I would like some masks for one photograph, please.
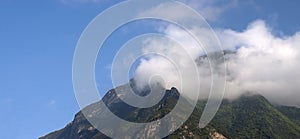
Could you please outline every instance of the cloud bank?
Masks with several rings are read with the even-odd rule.
[[[219,29],[217,33],[222,43],[223,49],[235,51],[234,54],[225,55],[226,63],[220,63],[220,67],[227,63],[227,80],[226,89],[224,97],[228,99],[234,99],[247,92],[258,93],[264,96],[273,103],[283,105],[287,105],[300,106],[300,71],[300,32],[290,36],[276,36],[272,34],[272,29],[267,26],[263,20],[258,20],[251,23],[244,31],[240,32],[229,29]],[[159,75],[163,75],[164,81],[167,89],[173,86],[180,88],[180,78],[178,75],[178,70],[188,70],[192,67],[184,62],[189,58],[182,56],[182,47],[177,44],[170,42],[154,39],[148,39],[144,50],[145,52],[151,49],[155,49],[161,51],[167,51],[167,55],[171,57],[177,56],[176,65],[180,67],[175,67],[173,63],[159,56],[149,56],[142,60],[136,71],[135,79],[143,85],[147,84],[150,77],[155,74]],[[177,40],[181,41],[184,46],[185,51],[195,60],[205,53],[190,39],[189,39],[183,31],[173,26],[170,26],[164,30],[164,34],[171,36]],[[209,63],[205,58],[197,60],[201,83],[201,89],[200,94],[201,98],[206,98],[209,94],[211,79],[211,75]],[[183,94],[193,98],[197,92],[190,92],[187,90],[183,90]],[[199,29],[199,35],[204,32]],[[210,43],[204,43],[206,46]]]
[[[291,36],[286,36],[280,37],[272,35],[272,29],[267,26],[263,20],[257,20],[249,25],[247,29],[242,32],[239,32],[231,30],[224,30],[219,34],[225,48],[235,50],[238,52],[227,61],[230,81],[227,82],[227,86],[226,97],[233,98],[238,96],[246,91],[254,91],[266,97],[274,103],[285,105],[293,105],[300,106],[300,102],[298,98],[300,97],[300,72],[299,74],[300,66],[299,57],[300,51],[300,32],[297,33]]]

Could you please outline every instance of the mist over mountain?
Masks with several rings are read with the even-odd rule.
[[[183,138],[206,139],[210,138],[249,139],[255,138],[270,139],[300,139],[300,71],[300,0],[289,1],[271,0],[49,0],[45,1],[37,0],[1,0],[0,47],[1,66],[0,81],[1,139],[30,139],[34,138],[51,139],[99,139],[112,137],[117,138],[153,138],[163,134],[172,139]],[[179,111],[172,118],[168,118],[175,110]]]
[[[225,71],[222,70],[222,67],[226,66],[226,89],[224,97],[228,99],[235,99],[249,91],[261,94],[273,103],[280,105],[300,106],[298,99],[300,96],[300,90],[298,86],[300,83],[300,73],[298,72],[300,68],[300,63],[298,59],[300,58],[300,37],[299,33],[289,36],[279,36],[272,33],[273,29],[262,20],[257,20],[249,24],[249,25],[244,31],[237,31],[229,29],[217,29],[216,33],[220,40],[223,49],[233,51],[234,53],[228,53],[224,56],[225,62],[219,62],[220,70],[216,72],[220,73],[220,80]],[[165,88],[177,87],[181,91],[181,80],[178,71],[187,72],[195,67],[188,63],[190,59],[198,61],[197,69],[199,73],[199,77],[201,81],[200,92],[192,92],[188,89],[182,90],[182,94],[191,98],[196,98],[199,93],[201,98],[207,98],[210,91],[210,87],[212,82],[211,75],[210,59],[204,58],[207,53],[189,35],[186,31],[172,25],[168,25],[162,32],[180,42],[180,45],[174,42],[159,38],[152,37],[146,40],[143,49],[144,53],[154,50],[158,52],[165,53],[167,57],[175,61],[171,61],[157,55],[148,56],[142,60],[136,71],[135,78],[140,85],[138,86],[145,86],[153,75],[157,74],[163,77]],[[188,31],[197,32],[196,37],[203,37],[207,30],[196,27]],[[210,47],[210,39],[204,39],[203,45]],[[190,55],[186,57],[185,53]],[[192,82],[192,80],[185,82]],[[222,56],[216,56],[222,58]]]
[[[175,67],[174,62],[157,55],[149,55],[142,59],[135,72],[134,78],[130,82],[127,88],[123,85],[109,91],[102,99],[112,113],[125,120],[135,122],[150,122],[163,117],[169,113],[174,107],[181,94],[186,100],[184,104],[181,108],[183,111],[191,107],[189,101],[193,100],[198,102],[194,111],[187,121],[181,127],[166,138],[281,138],[300,138],[299,115],[300,109],[291,106],[300,106],[298,99],[300,89],[296,86],[299,82],[298,74],[299,64],[298,60],[300,53],[297,48],[300,40],[298,33],[293,36],[285,37],[274,36],[271,32],[271,30],[263,21],[259,20],[254,22],[243,32],[238,32],[231,30],[227,30],[219,31],[218,33],[224,46],[227,50],[217,53],[209,53],[210,57],[189,38],[185,32],[173,26],[169,26],[163,31],[177,40],[183,41],[184,48],[173,42],[158,38],[150,38],[144,42],[143,52],[146,53],[153,50],[160,51],[166,54],[166,56],[177,62]],[[79,112],[71,123],[61,130],[52,133],[41,138],[49,139],[62,138],[109,138],[100,132],[84,117],[83,113]],[[223,102],[215,117],[206,127],[202,129],[198,127],[198,123],[210,92],[211,83],[221,81],[224,74],[226,77],[226,90],[224,96]],[[160,102],[149,108],[139,108],[131,106],[122,101],[121,97],[126,97],[126,95],[116,93],[117,89],[126,92],[130,91],[129,86],[137,94],[141,96],[147,96],[151,91],[156,93],[157,97],[164,95]],[[117,129],[106,129],[113,134],[118,132],[123,134],[130,133],[136,135],[132,138],[155,138],[155,133],[163,129],[156,127],[144,127],[139,131],[131,130],[127,127],[121,127]],[[181,78],[178,74],[178,71],[183,71],[187,73],[195,66],[201,80],[199,92],[190,91],[196,86],[189,86],[194,80],[186,80],[184,84],[188,87],[182,88]],[[104,108],[98,107],[97,103],[89,105],[84,110],[92,112],[91,117],[97,120],[97,113],[101,113]],[[212,82],[211,74],[211,59],[215,62],[216,77],[220,77]],[[99,121],[98,124],[107,125],[109,121]],[[166,127],[170,127],[174,126],[172,122],[167,122]],[[196,66],[188,64],[190,60],[195,61]],[[196,29],[200,35],[206,31]],[[227,67],[227,71],[220,70],[225,66]],[[153,78],[153,75],[157,75],[161,78]],[[258,36],[259,34],[259,39],[252,39]],[[204,43],[209,46],[209,41]],[[185,76],[197,76],[188,74]],[[169,119],[172,121],[178,121],[175,119]],[[188,58],[183,52],[189,55]]]
[[[245,90],[246,91],[234,97],[225,97],[216,115],[211,122],[204,128],[199,128],[198,125],[202,112],[206,104],[207,96],[208,92],[200,92],[201,97],[198,101],[193,113],[185,123],[181,127],[166,138],[300,138],[300,125],[299,123],[300,109],[295,107],[290,107],[282,105],[278,105],[278,103],[270,103],[266,98],[255,91]],[[177,102],[180,94],[186,99],[184,105],[179,108],[183,111],[193,106],[189,102],[192,98],[184,93],[180,93],[174,86],[168,91],[164,85],[159,82],[152,82],[151,87],[148,84],[141,87],[136,77],[127,84],[115,88],[109,91],[102,99],[112,113],[125,120],[133,122],[150,122],[162,118],[172,111]],[[72,138],[76,139],[97,138],[110,138],[97,130],[85,117],[83,113],[79,112],[75,116],[74,120],[63,129],[53,132],[40,139],[63,139]],[[154,106],[147,108],[139,108],[126,104],[122,99],[129,90],[140,96],[146,96],[152,93],[163,95],[162,99]],[[121,132],[122,134],[131,133],[136,137],[128,136],[128,138],[155,138],[154,133],[163,129],[157,128],[144,127],[137,131],[126,127],[121,127],[117,129],[106,129],[112,132]],[[199,68],[202,68],[201,73],[202,76],[209,74],[209,72],[204,70],[209,68],[207,56],[204,55],[199,57],[195,60]],[[97,119],[97,114],[101,113],[104,108],[99,107],[98,102],[85,107],[82,111],[90,111],[93,118]],[[239,51],[223,50],[225,62],[229,61],[234,57],[238,56]],[[220,65],[225,64],[222,60],[223,56],[212,54]],[[227,79],[229,82],[235,80],[229,71]],[[99,124],[111,124],[107,121],[99,121]],[[172,122],[168,122],[165,126],[173,127]],[[201,84],[205,87],[209,84]]]

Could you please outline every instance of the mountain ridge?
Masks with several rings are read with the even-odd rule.
[[[291,119],[290,119],[292,115],[290,111],[283,113],[281,112],[287,109],[272,105],[269,101],[262,96],[257,94],[253,95],[243,95],[238,99],[231,101],[224,99],[216,115],[209,125],[202,129],[198,128],[199,119],[206,102],[205,100],[199,100],[190,118],[177,130],[166,138],[286,138],[284,137],[293,138],[300,138],[300,126],[294,121],[299,120],[295,116]],[[51,133],[39,139],[65,139],[69,138],[76,139],[87,138],[96,139],[109,138],[95,129],[85,118],[81,112],[80,112],[75,115],[74,120],[62,129]],[[147,121],[161,118],[169,112],[175,105],[180,94],[175,87],[170,90],[166,90],[167,93],[159,104],[147,110],[137,109],[129,109],[130,112],[126,113],[127,117],[117,112],[120,108],[116,107],[114,112],[126,120],[133,120]],[[163,103],[166,106],[162,109],[154,109]],[[296,114],[300,113],[300,109],[294,107],[293,112],[297,112]],[[120,105],[120,102],[113,105]],[[155,114],[152,117],[148,114]],[[139,114],[133,115],[137,112]],[[91,105],[87,106],[91,108]]]

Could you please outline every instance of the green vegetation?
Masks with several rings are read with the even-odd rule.
[[[229,138],[300,138],[300,127],[294,123],[286,116],[280,112],[263,97],[258,95],[254,95],[252,96],[244,96],[232,102],[224,101],[218,113],[215,117],[211,124],[215,128],[224,135]]]
[[[300,109],[295,107],[285,106],[278,106],[276,107],[278,110],[279,111],[289,118],[290,120],[299,126],[300,126]]]
[[[166,138],[170,139],[187,138],[212,138],[212,134],[216,132],[228,138],[237,139],[260,138],[264,139],[268,138],[285,139],[289,138],[293,139],[300,138],[300,109],[292,107],[280,106],[275,107],[271,104],[263,97],[259,95],[248,95],[232,101],[224,100],[223,101],[218,112],[209,125],[202,129],[198,128],[198,124],[204,107],[207,101],[198,101],[197,105],[189,119],[177,130]],[[180,93],[173,89],[167,91],[165,97],[156,105],[150,108],[143,109],[131,107],[122,102],[112,94],[105,96],[106,102],[111,110],[118,116],[130,121],[147,122],[162,118],[171,111],[177,102]],[[93,128],[80,111],[75,117],[74,121],[66,126],[64,129],[54,132],[42,138],[43,139],[68,139],[70,138],[75,139],[82,138],[87,139],[91,138],[96,139],[109,138],[104,135]],[[130,133],[130,127],[119,129]],[[186,103],[182,108],[184,112],[185,107],[190,107],[189,103]],[[93,109],[91,104],[89,107]]]

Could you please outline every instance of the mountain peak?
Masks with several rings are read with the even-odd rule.
[[[292,114],[300,114],[300,109],[287,109],[283,107],[279,109],[271,104],[263,96],[255,94],[246,94],[235,100],[231,101],[223,101],[216,115],[209,125],[202,129],[198,128],[198,123],[206,102],[199,100],[192,114],[186,122],[177,130],[166,138],[213,138],[217,137],[228,138],[300,138],[300,126],[294,121],[300,121],[298,117]],[[160,119],[169,113],[175,106],[180,95],[177,89],[174,87],[168,90],[165,90],[165,95],[159,103],[149,108],[138,108],[130,106],[121,100],[115,93],[114,89],[110,90],[104,97],[103,100],[112,112],[119,117],[125,120],[135,122],[149,122]],[[100,139],[109,138],[100,132],[91,125],[81,112],[78,112],[73,121],[64,128],[49,134],[40,139],[64,139],[68,138],[77,139],[88,139],[95,138]],[[87,107],[89,109],[96,109],[101,112],[101,109],[95,108],[93,104]],[[142,130],[149,131],[150,129],[146,128]],[[182,106],[183,109],[190,106]],[[149,136],[143,136],[146,138],[152,138]],[[151,129],[152,130],[160,130],[158,129]]]

